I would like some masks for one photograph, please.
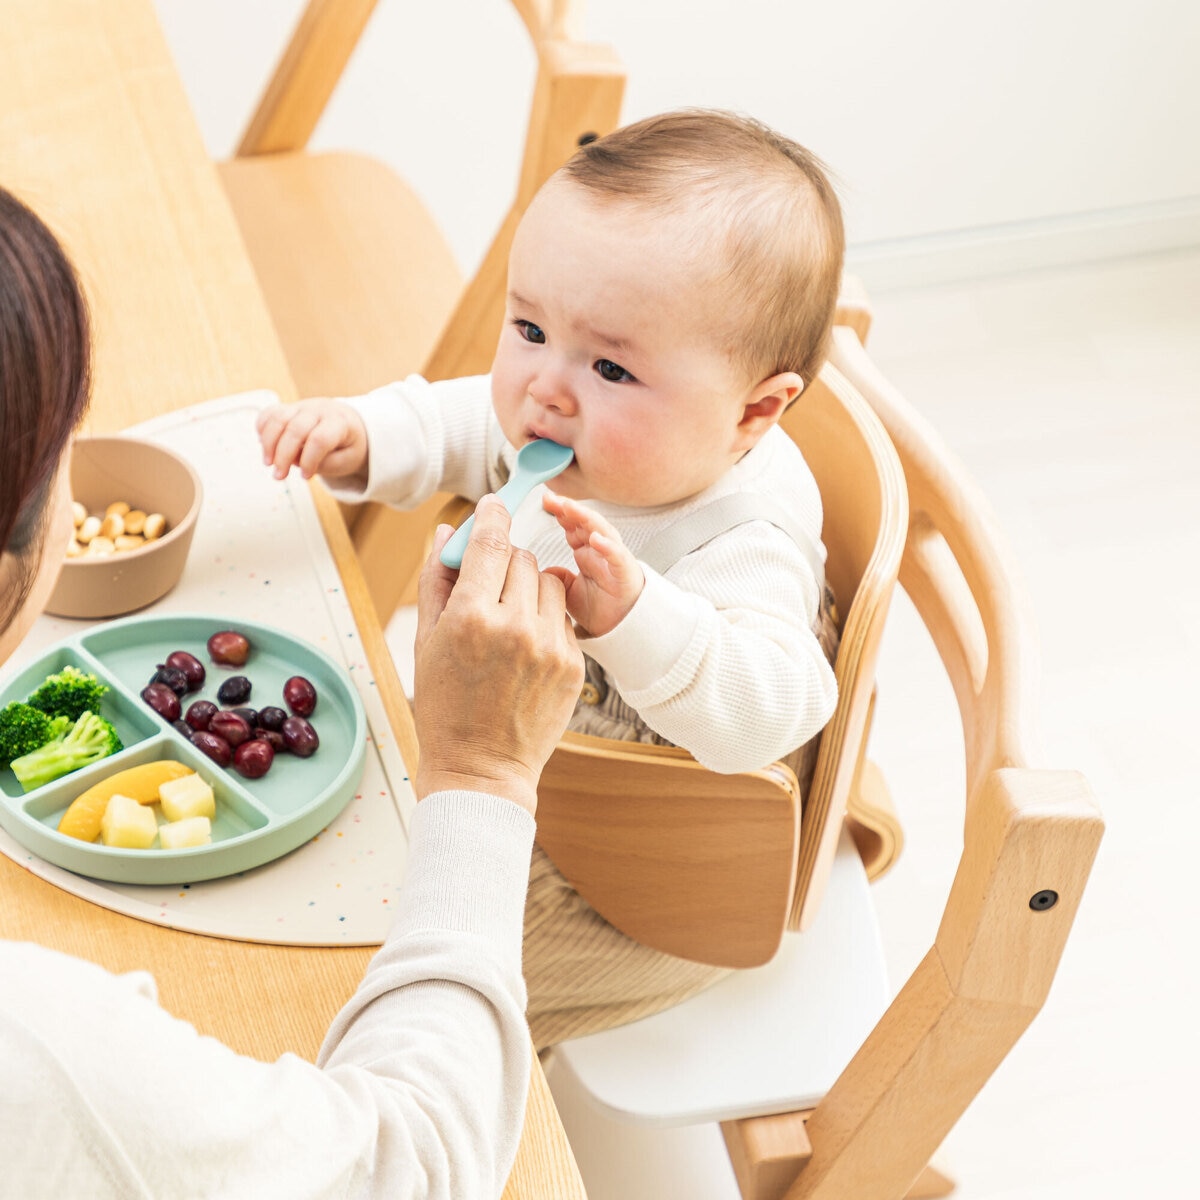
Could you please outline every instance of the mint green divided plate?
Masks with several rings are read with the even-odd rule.
[[[345,669],[307,642],[275,628],[233,618],[196,614],[133,617],[99,625],[55,645],[0,688],[0,706],[26,697],[46,677],[70,663],[95,674],[111,688],[101,704],[102,715],[117,727],[125,750],[25,794],[9,767],[0,768],[0,825],[21,844],[48,862],[88,877],[128,884],[181,884],[235,874],[279,858],[315,836],[344,808],[359,786],[365,763],[367,728],[362,702]],[[271,704],[285,709],[281,686],[292,675],[306,676],[317,690],[318,703],[309,719],[319,736],[319,749],[306,760],[280,751],[265,777],[248,781],[231,768],[223,769],[186,740],[142,701],[139,694],[168,653],[186,649],[203,663],[208,674],[202,688],[180,699],[184,711],[197,698],[214,701],[222,681],[238,673],[250,679],[254,688],[246,704],[258,709]],[[132,850],[84,842],[56,832],[58,823],[69,804],[88,787],[121,769],[164,758],[176,759],[198,771],[214,788],[217,812],[210,845],[177,850]],[[242,668],[213,664],[205,647],[210,634],[229,629],[241,631],[251,642],[250,658]]]

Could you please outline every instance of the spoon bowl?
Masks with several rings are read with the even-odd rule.
[[[534,487],[559,475],[570,465],[574,458],[573,450],[548,439],[538,439],[523,446],[517,454],[512,475],[496,494],[510,513],[514,514],[519,506]],[[440,560],[444,565],[456,569],[460,567],[474,520],[473,512],[455,532],[441,552]]]

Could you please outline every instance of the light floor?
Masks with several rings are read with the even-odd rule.
[[[1200,261],[1200,251],[876,295],[870,347],[875,360],[957,451],[989,497],[1025,572],[1043,646],[1043,766],[1079,769],[1089,778],[1108,823],[1106,836],[1048,1004],[948,1138],[938,1162],[959,1180],[959,1200],[1180,1200],[1197,1194],[1191,1151],[1200,1063],[1196,992],[1200,952],[1200,895],[1190,869],[1200,840],[1200,785],[1189,766],[1200,713]],[[894,986],[903,981],[931,944],[961,845],[961,754],[950,692],[906,600],[899,598],[885,639],[872,757],[885,769],[909,839],[900,863],[874,889]],[[561,1078],[553,1085],[592,1200],[736,1200],[736,1190],[714,1130],[652,1134],[603,1121]],[[391,629],[398,657],[407,657],[411,625],[401,618]]]

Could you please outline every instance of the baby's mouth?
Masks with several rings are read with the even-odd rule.
[[[527,443],[540,440],[552,441],[557,445],[561,445],[566,446],[567,444],[547,434],[541,433],[531,428],[527,433]],[[570,448],[574,451],[574,447]]]

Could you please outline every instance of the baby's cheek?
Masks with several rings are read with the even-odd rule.
[[[606,474],[621,475],[637,470],[639,466],[647,457],[646,439],[636,430],[624,427],[603,429],[595,432],[588,442],[586,449],[587,467],[596,471],[603,470]]]

